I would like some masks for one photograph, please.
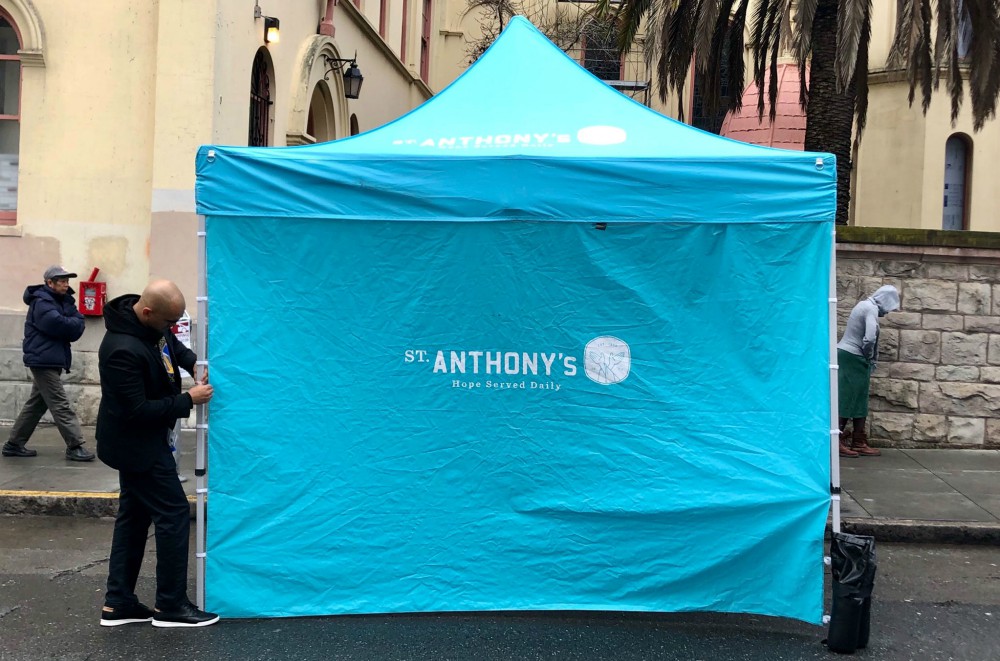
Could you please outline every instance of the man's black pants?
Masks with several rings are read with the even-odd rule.
[[[116,519],[111,551],[105,604],[112,607],[127,606],[137,603],[135,588],[142,562],[150,523],[155,526],[156,550],[156,592],[155,607],[164,611],[173,611],[187,600],[187,577],[190,521],[189,506],[178,476],[175,462],[165,442],[150,470],[142,472],[119,471],[120,489],[119,509]]]

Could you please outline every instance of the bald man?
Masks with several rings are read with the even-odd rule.
[[[141,295],[124,295],[109,302],[103,311],[107,332],[98,353],[102,393],[96,431],[98,456],[105,464],[119,471],[120,497],[111,550],[107,591],[100,624],[104,626],[149,622],[158,627],[199,627],[214,624],[220,618],[195,607],[187,597],[189,510],[169,444],[169,434],[177,419],[188,417],[194,405],[206,403],[212,398],[213,390],[204,377],[187,392],[182,392],[179,366],[195,375],[196,355],[177,340],[169,330],[185,312],[185,297],[174,283],[167,280],[151,281]],[[151,522],[155,529],[157,561],[155,611],[139,602],[135,590]]]

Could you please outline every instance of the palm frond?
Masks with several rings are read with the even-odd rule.
[[[973,29],[967,57],[969,69],[969,83],[973,120],[975,130],[980,130],[988,119],[995,117],[996,113],[998,92],[1000,94],[1000,10],[998,0],[964,0],[963,5]]]
[[[887,59],[887,66],[894,69],[903,67],[917,49],[917,45],[922,41],[921,34],[922,26],[918,1],[897,2],[897,17],[893,40]]]
[[[708,66],[716,31],[718,19],[721,13],[720,0],[701,0],[698,12],[694,38],[695,61],[696,71],[707,72]]]
[[[839,2],[836,58],[835,63],[835,72],[838,93],[844,91],[855,79],[855,68],[858,62],[860,44],[863,30],[867,23],[870,30],[870,19],[872,8],[871,0],[852,0]]]
[[[759,0],[753,24],[752,46],[754,61],[754,80],[758,88],[758,118],[762,120],[766,106],[764,97],[765,91],[765,83],[769,71],[776,73],[780,41],[780,25],[786,5],[782,0]],[[771,106],[769,115],[773,121],[776,114],[777,81],[775,75],[771,75],[767,91]]]
[[[811,50],[811,42],[812,28],[818,5],[820,0],[798,0],[795,10],[795,28],[792,49],[796,58],[800,63],[808,60]],[[789,5],[793,4],[793,0],[789,0]]]
[[[742,92],[745,87],[745,79],[746,73],[745,69],[744,50],[745,46],[744,31],[749,0],[739,0],[740,4],[732,15],[732,20],[728,26],[729,34],[728,63],[730,89],[735,90],[730,96],[729,110],[734,111],[740,110],[742,106]]]
[[[656,4],[649,0],[623,0],[616,12],[616,17],[619,27],[619,34],[618,45],[620,53],[626,53],[633,45],[642,23],[642,19],[655,9]]]
[[[812,49],[812,33],[819,0],[799,0],[796,9],[795,21],[796,27],[792,50],[795,56],[799,71],[800,86],[799,101],[801,106],[805,107],[808,102],[808,95],[807,72],[810,61]]]
[[[858,43],[856,63],[853,80],[855,91],[855,106],[856,128],[854,143],[855,150],[859,146],[866,124],[869,92],[868,79],[869,49],[871,38],[871,12],[868,11],[861,26]]]
[[[704,105],[710,114],[714,114],[721,104],[721,76],[724,59],[728,64],[729,26],[729,20],[735,0],[722,0],[715,15],[715,22],[712,28],[712,38],[708,49],[706,65],[703,71],[701,91]]]
[[[958,21],[957,12],[958,4],[953,0],[938,0],[936,13],[937,29],[937,34],[935,38],[934,55],[934,88],[938,89],[943,61],[950,72],[949,62],[955,58],[958,39]]]

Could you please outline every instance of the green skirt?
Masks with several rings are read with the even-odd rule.
[[[870,365],[868,359],[838,348],[838,360],[839,418],[862,418],[867,417],[868,411],[870,376]]]

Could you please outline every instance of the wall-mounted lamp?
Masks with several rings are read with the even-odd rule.
[[[335,72],[342,72],[345,92],[345,97],[349,99],[358,99],[363,81],[363,77],[357,64],[356,59],[356,53],[354,58],[348,59],[335,58],[325,54],[323,56],[328,68],[323,80],[329,80],[329,76]]]
[[[262,11],[259,5],[259,0],[256,0],[254,8],[254,19],[264,18],[264,43],[278,43],[280,39],[280,33],[279,29],[280,21],[276,17],[263,16]]]
[[[265,43],[278,43],[280,39],[279,25],[281,25],[278,18],[264,16],[264,39]]]

